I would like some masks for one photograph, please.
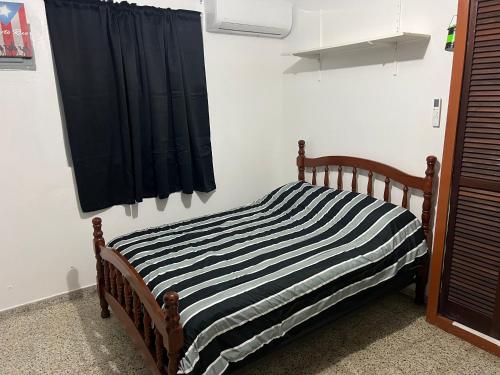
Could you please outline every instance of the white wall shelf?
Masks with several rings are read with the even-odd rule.
[[[340,53],[351,50],[358,50],[386,46],[391,46],[397,43],[411,43],[430,39],[430,34],[424,34],[404,32],[399,32],[391,34],[363,40],[342,43],[310,49],[289,52],[284,55],[291,55],[299,57],[319,59],[323,54]]]

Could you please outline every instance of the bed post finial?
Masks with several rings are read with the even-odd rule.
[[[110,316],[109,307],[104,295],[105,289],[104,272],[104,268],[103,261],[100,254],[101,250],[101,246],[105,246],[105,241],[103,237],[102,226],[102,221],[100,217],[96,217],[92,219],[93,230],[93,238],[94,250],[96,259],[97,283],[97,290],[100,302],[101,310],[101,318],[107,318]]]
[[[298,143],[299,149],[298,151],[297,164],[299,172],[298,175],[298,179],[301,181],[305,181],[305,177],[304,173],[305,169],[305,141],[303,140],[299,140]]]
[[[168,362],[168,375],[176,375],[178,371],[180,352],[184,343],[183,331],[180,322],[180,316],[178,311],[179,301],[179,296],[176,292],[170,291],[166,291],[163,297],[165,313],[166,329],[168,337],[168,345],[167,352],[169,361]]]
[[[423,187],[424,199],[422,207],[422,225],[429,250],[432,250],[432,230],[430,227],[433,190],[435,171],[435,166],[437,159],[435,156],[428,156],[426,159],[427,165]],[[417,271],[416,278],[415,303],[422,304],[425,302],[425,292],[428,276],[428,269],[429,255],[427,258]]]

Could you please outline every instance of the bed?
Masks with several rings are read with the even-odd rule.
[[[299,141],[298,166],[298,181],[281,186],[253,203],[231,210],[194,219],[136,231],[104,242],[101,218],[93,218],[98,293],[102,319],[110,316],[110,307],[126,329],[153,373],[173,375],[220,374],[230,372],[265,352],[348,312],[389,291],[416,282],[415,302],[423,303],[427,277],[428,255],[432,237],[430,226],[434,173],[436,158],[429,155],[424,177],[411,176],[393,167],[365,159],[343,156],[305,157],[305,141]],[[420,221],[408,209],[410,189],[423,194],[422,216]],[[403,194],[401,206],[388,202],[393,181],[402,185]],[[373,198],[373,183],[376,176],[384,176],[384,200]],[[357,192],[358,170],[366,170],[368,179],[366,195]],[[343,190],[343,173],[345,167],[352,174],[351,191]],[[330,168],[337,165],[337,188],[330,188]],[[317,184],[318,173],[323,173],[323,187]],[[311,183],[305,181],[306,171],[312,174]]]

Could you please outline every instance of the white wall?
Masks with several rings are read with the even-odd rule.
[[[95,265],[91,244],[91,216],[80,212],[76,198],[72,170],[69,166],[64,142],[43,0],[25,0],[33,36],[37,67],[35,72],[13,71],[0,71],[0,100],[1,114],[0,163],[2,174],[0,194],[3,198],[0,228],[2,271],[0,275],[0,310],[95,283]],[[103,218],[105,238],[110,239],[115,235],[143,227],[222,210],[250,202],[276,186],[280,167],[277,160],[279,150],[275,147],[282,121],[281,80],[284,60],[279,56],[282,42],[277,40],[210,34],[205,34],[206,65],[211,119],[212,141],[217,190],[208,200],[195,194],[192,198],[175,193],[166,201],[147,200],[134,207],[117,206],[98,214]],[[202,10],[198,0],[156,1],[139,2],[166,7]]]
[[[284,141],[283,163],[296,156],[296,140],[302,138],[306,140],[306,150],[310,155],[341,154],[360,156],[394,165],[410,173],[423,176],[425,169],[425,156],[432,154],[441,159],[453,53],[444,51],[448,23],[457,10],[457,0],[402,0],[401,30],[432,34],[429,43],[399,45],[397,51],[392,47],[372,49],[322,57],[321,67],[317,60],[289,57],[284,76]],[[334,4],[320,12],[312,10],[294,12],[299,26],[285,42],[284,50],[305,49],[317,46],[359,40],[363,38],[395,32],[398,26],[398,10],[399,0],[379,0],[367,1],[337,0],[323,3]],[[441,128],[432,128],[431,121],[433,98],[443,98],[443,108]],[[417,197],[412,206],[412,211],[420,214],[420,201]],[[295,177],[295,171],[289,171],[282,181]],[[394,188],[393,199],[400,199],[402,193]],[[380,195],[383,189],[379,183],[374,191]],[[332,173],[330,181],[336,181],[336,175]],[[351,184],[347,175],[344,185]]]
[[[293,0],[305,9],[295,11],[295,27],[292,35],[285,41],[205,33],[205,48],[215,173],[218,189],[213,195],[188,197],[174,194],[166,201],[149,200],[132,207],[117,206],[100,213],[106,238],[139,228],[222,210],[249,202],[278,185],[296,179],[295,159],[297,138],[305,138],[310,155],[330,153],[358,155],[396,165],[412,173],[422,174],[426,154],[441,156],[444,128],[432,129],[430,124],[432,99],[440,96],[446,110],[452,54],[443,50],[448,22],[456,12],[457,0],[403,0],[403,29],[432,33],[428,47],[399,46],[397,70],[394,61],[394,49],[359,52],[323,59],[319,73],[317,61],[280,56],[282,51],[319,45],[321,41],[333,43],[385,31],[396,26],[394,8],[399,0],[313,0]],[[44,9],[43,0],[25,0],[33,35],[37,64],[36,72],[0,72],[0,108],[1,112],[0,163],[2,174],[0,193],[4,200],[0,224],[2,271],[0,275],[0,310],[95,283],[95,266],[91,245],[91,216],[80,212],[76,199],[74,182],[65,146]],[[202,10],[199,0],[143,0],[138,3],[166,7]]]

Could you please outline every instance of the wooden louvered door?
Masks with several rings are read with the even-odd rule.
[[[449,318],[493,337],[500,338],[500,123],[500,0],[471,0],[469,27],[457,138],[455,150],[449,220],[440,297],[439,312]]]

